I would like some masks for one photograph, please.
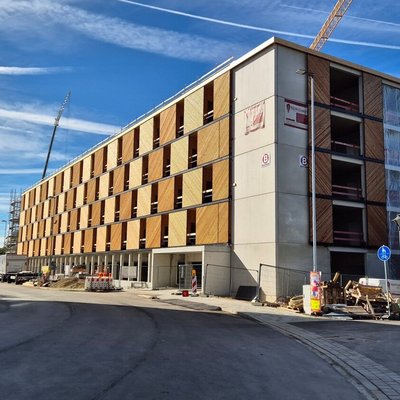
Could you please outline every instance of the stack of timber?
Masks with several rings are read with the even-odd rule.
[[[321,307],[332,304],[343,304],[345,301],[344,291],[342,287],[339,282],[340,274],[336,273],[333,279],[329,281],[320,282],[321,303]]]
[[[353,281],[349,281],[345,287],[346,299],[347,304],[355,306],[361,306],[371,315],[376,318],[380,318],[387,313],[387,308],[388,300],[386,295],[383,291],[381,287],[377,286],[372,286],[360,284],[359,282]],[[390,294],[389,296],[389,302],[393,301],[392,300]]]
[[[290,299],[288,304],[288,308],[300,311],[301,312],[305,311],[304,310],[303,305],[303,295],[297,295],[299,296],[295,296]]]

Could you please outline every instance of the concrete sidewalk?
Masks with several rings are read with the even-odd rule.
[[[133,294],[203,312],[218,311],[234,314],[257,321],[301,342],[314,352],[332,364],[335,368],[348,377],[353,384],[369,399],[383,399],[400,400],[400,376],[396,367],[398,361],[393,358],[393,354],[400,354],[400,345],[397,343],[400,331],[400,321],[346,321],[341,318],[315,317],[292,311],[282,307],[255,306],[250,302],[221,297],[211,296],[184,297],[176,294],[178,290],[156,290],[130,289]],[[342,336],[344,330],[348,338],[354,341],[344,342]]]

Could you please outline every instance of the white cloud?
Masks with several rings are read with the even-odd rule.
[[[220,61],[232,54],[232,50],[241,52],[245,49],[239,49],[237,45],[231,43],[210,39],[196,35],[191,35],[158,28],[144,26],[127,22],[119,18],[108,17],[88,12],[82,9],[48,0],[35,0],[29,1],[21,0],[17,1],[1,1],[0,6],[0,30],[8,37],[13,33],[17,34],[20,44],[22,38],[29,38],[32,34],[32,29],[36,30],[38,36],[44,39],[44,32],[51,32],[62,25],[69,32],[74,31],[85,35],[90,38],[122,47],[150,52],[180,59],[203,61]],[[27,19],[31,22],[26,24]]]
[[[13,169],[9,169],[3,168],[5,169],[0,168],[0,174],[5,175],[27,175],[41,173],[43,172],[43,169],[35,168],[31,168]]]
[[[60,127],[71,130],[107,136],[120,131],[120,127],[113,125],[106,124],[95,122],[72,118],[63,118],[60,122]],[[54,116],[44,114],[39,108],[36,112],[22,111],[0,107],[0,119],[9,120],[22,121],[40,125],[53,126],[54,124]]]
[[[54,73],[70,71],[72,69],[69,67],[28,67],[4,66],[0,66],[0,75],[42,75]]]

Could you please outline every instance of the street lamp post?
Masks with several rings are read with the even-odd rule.
[[[314,112],[315,114],[314,97],[314,75],[310,73],[303,69],[299,69],[295,72],[300,75],[305,75],[310,78],[311,108],[311,162],[311,187],[312,209],[312,264],[313,272],[317,272],[317,248],[316,241],[317,237],[316,220],[316,182],[315,178],[316,174],[315,157],[315,119]]]

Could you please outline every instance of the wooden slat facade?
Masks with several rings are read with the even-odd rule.
[[[128,162],[133,159],[133,154],[134,148],[133,150],[134,136],[134,131],[132,128],[132,130],[126,133],[122,136],[122,162],[124,163]]]
[[[380,247],[384,243],[388,243],[387,224],[387,220],[386,207],[382,206],[377,206],[367,205],[367,216],[368,222],[367,226],[368,232],[368,246],[376,247]]]
[[[76,189],[76,206],[79,207],[83,205],[84,203],[84,191],[85,187],[83,186],[86,184],[80,184]]]
[[[139,247],[139,240],[140,224],[140,220],[135,220],[131,221],[127,221],[127,242],[126,247],[128,250],[133,249],[138,249]]]
[[[204,88],[202,87],[184,98],[184,133],[186,134],[191,131],[195,130],[203,125],[204,115]]]
[[[312,55],[307,56],[308,65],[307,69],[308,73],[313,74],[314,78],[314,84],[315,102],[330,105],[330,65],[329,61]]]
[[[122,246],[122,223],[119,223],[111,225],[111,231],[110,246],[110,250],[113,251],[117,250],[121,250]]]
[[[105,226],[101,226],[103,227],[98,227],[96,231],[96,252],[102,252],[106,251],[106,241],[107,227]]]
[[[76,231],[75,233],[74,231],[73,242],[73,252],[74,254],[79,253],[81,252],[82,236],[82,231]]]
[[[105,173],[99,177],[99,199],[103,199],[109,196],[109,183],[110,173]]]
[[[331,154],[318,152],[315,152],[316,160],[315,176],[316,190],[316,194],[328,195],[329,197],[332,193],[332,167]],[[309,168],[309,190],[311,193],[311,168]],[[311,156],[310,154],[309,160],[311,160]]]
[[[97,192],[96,183],[97,178],[94,178],[87,182],[87,203],[91,203],[95,201],[96,199],[96,190]]]
[[[129,189],[131,189],[140,186],[142,182],[142,174],[143,162],[143,158],[133,160],[130,164],[129,169]]]
[[[183,174],[183,185],[182,202],[182,206],[185,207],[202,204],[202,180],[203,172],[202,168],[198,168],[198,169],[187,172]]]
[[[228,71],[223,74],[214,80],[214,119],[220,118],[224,115],[229,113],[230,109],[230,71]]]
[[[163,159],[164,149],[162,148],[155,151],[154,151],[149,154],[148,175],[148,182],[151,182],[162,178],[163,174]]]
[[[369,201],[380,202],[385,203],[386,199],[385,171],[385,167],[384,164],[371,162],[366,161],[366,177],[367,199]]]
[[[219,157],[224,157],[229,155],[230,153],[230,118],[228,117],[219,121]]]
[[[139,155],[141,155],[150,151],[153,149],[153,139],[154,119],[152,118],[140,125],[139,147]]]
[[[101,223],[101,214],[102,202],[97,202],[92,204],[92,226],[99,226]]]
[[[383,123],[381,122],[365,119],[364,121],[365,143],[365,152],[366,157],[368,157],[380,160],[384,160],[384,136]]]
[[[157,248],[161,247],[161,215],[156,216],[152,217],[146,219],[146,248]]]
[[[102,174],[103,170],[104,160],[105,149],[103,148],[99,148],[94,154],[94,164],[93,168],[94,176],[98,176]]]
[[[213,170],[212,175],[213,187],[212,200],[215,201],[224,199],[229,197],[229,160],[228,159],[215,163],[212,166]]]
[[[382,78],[366,73],[363,74],[364,94],[364,114],[374,117],[382,119],[383,117],[383,93]]]
[[[119,167],[114,170],[113,183],[113,194],[115,194],[120,193],[124,191],[125,179],[125,167],[124,165]]]
[[[78,209],[75,209],[70,212],[70,218],[69,216],[70,222],[70,230],[73,231],[77,230],[78,228]]]
[[[160,146],[176,138],[176,129],[177,131],[176,124],[176,104],[175,104],[160,113]]]
[[[92,168],[91,163],[92,159],[91,154],[83,159],[82,172],[82,182],[85,182],[89,180],[91,176],[91,172]]]
[[[217,159],[219,156],[220,151],[219,148],[219,130],[220,126],[218,121],[215,123],[211,124],[204,128],[198,131],[198,148],[197,157],[198,165]]]
[[[185,246],[187,241],[187,212],[185,209],[184,211],[174,212],[169,214],[169,222],[168,243],[169,247],[181,246]]]
[[[316,201],[317,239],[317,243],[332,244],[333,242],[333,214],[332,201],[330,200],[317,198]],[[312,240],[312,224],[311,215],[312,217],[311,208],[311,198],[310,200],[310,231],[309,236],[311,242]]]
[[[326,109],[315,107],[315,147],[327,149],[331,149],[331,118],[330,111]],[[311,128],[311,112],[309,112],[309,125]],[[309,144],[311,147],[311,133],[309,136]]]
[[[132,214],[132,191],[121,194],[120,199],[120,220],[126,220],[131,218]]]
[[[204,244],[218,243],[219,221],[219,209],[218,204],[197,208],[196,213],[196,245]]]
[[[171,144],[171,164],[170,171],[171,175],[184,171],[188,168],[188,146],[189,140],[188,136],[186,136],[176,141]]]
[[[88,227],[89,213],[89,207],[87,204],[80,209],[80,229],[83,229]]]
[[[81,182],[81,176],[82,170],[81,172],[82,163],[80,162],[76,162],[72,167],[72,174],[71,183],[72,183],[71,187],[74,187],[80,184]]]
[[[88,253],[93,252],[94,244],[94,229],[88,229],[84,231],[84,253]]]
[[[114,222],[115,220],[115,197],[110,197],[112,198],[107,198],[105,201],[105,211],[104,222],[105,224]]]
[[[107,146],[107,171],[116,167],[117,166],[118,148],[118,141],[116,138],[114,141],[110,142]]]
[[[63,254],[71,254],[72,248],[72,234],[70,233],[66,233],[64,236],[64,247]]]
[[[160,181],[158,184],[158,211],[161,212],[169,211],[174,209],[174,201],[175,203],[174,194],[174,184],[175,180],[173,177]]]
[[[138,196],[137,215],[138,217],[142,216],[149,215],[151,210],[151,185],[147,185],[149,186],[142,187],[138,189]]]

